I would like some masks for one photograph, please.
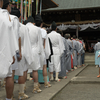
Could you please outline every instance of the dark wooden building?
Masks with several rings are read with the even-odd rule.
[[[42,11],[42,15],[44,22],[45,25],[49,27],[53,20],[54,21],[56,22],[58,26],[62,24],[62,23],[66,25],[80,25],[85,24],[100,23],[100,0],[52,0],[59,5],[58,7],[54,8],[47,9]],[[78,37],[82,37],[88,45],[87,41],[93,41],[95,42],[100,36],[100,28],[95,29],[87,28],[86,30],[80,31],[80,29],[78,29],[78,33]],[[76,29],[69,29],[62,31],[65,33],[70,33],[71,35],[71,36],[75,34],[77,34],[76,31],[77,33]]]
[[[59,5],[58,7],[54,8],[47,9],[42,11],[42,15],[44,18],[44,22],[49,24],[54,20],[57,22],[70,22],[74,20],[76,21],[74,22],[79,21],[94,20],[100,20],[100,0],[52,0]]]

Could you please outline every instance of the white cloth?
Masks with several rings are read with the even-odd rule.
[[[20,25],[19,20],[16,16],[12,15],[10,15],[11,21],[13,28],[13,34],[15,34],[18,47],[19,45],[19,41],[18,41],[20,36],[19,33],[19,29]],[[16,63],[12,64],[12,70],[17,70],[19,65],[19,61],[18,63],[17,58],[15,54],[15,62]]]
[[[43,65],[46,65],[46,59],[48,59],[51,53],[50,51],[50,47],[48,38],[46,30],[42,28],[40,28],[41,32],[42,39],[43,45],[43,52],[45,52],[41,54],[40,58],[41,64],[42,64],[40,69],[38,70],[42,70],[43,69]],[[44,46],[44,40],[45,42],[45,49]],[[43,54],[44,54],[44,55],[43,56]],[[44,58],[43,59],[43,57],[44,57]]]
[[[40,56],[43,52],[44,54],[43,49],[43,44],[42,39],[41,32],[40,28],[37,27],[31,23],[27,23],[26,26],[27,26],[29,30],[29,34],[31,42],[32,49],[31,47],[32,51],[32,55],[34,59],[32,63],[29,67],[29,69],[36,70],[37,70],[41,67]],[[43,65],[42,64],[42,66],[43,66]]]
[[[20,27],[21,26],[19,30],[19,33],[21,37],[21,47],[22,59],[19,63],[18,69],[15,71],[15,75],[23,76],[23,72],[27,70],[29,65],[33,62],[33,58],[32,54],[31,43],[29,35],[28,31],[29,32],[27,27],[24,25],[20,23]]]
[[[60,58],[61,56],[64,52],[65,48],[64,47],[64,43],[63,43],[61,35],[55,31],[52,31],[52,32],[48,34],[49,39],[50,38],[52,45],[53,50],[53,54],[51,58],[51,62],[49,62],[50,66],[49,64],[49,70],[50,72],[54,71],[59,72],[61,71]],[[54,68],[53,69],[53,67],[54,67]]]
[[[7,10],[4,10],[0,9],[0,78],[4,78],[7,77],[8,72],[9,74],[10,65],[11,65],[13,61],[12,57],[16,54],[15,53],[18,49],[18,47],[15,35],[13,33],[12,24],[9,20],[9,12],[8,14]]]
[[[60,59],[60,55],[55,55],[57,56],[53,55],[51,57],[51,62],[49,62],[49,71],[51,72],[55,71],[56,72],[60,72],[61,70],[61,64]]]
[[[12,75],[12,66],[10,66],[8,70],[9,70],[7,76],[7,77],[11,77]]]
[[[10,15],[11,21],[13,26],[14,32],[14,33],[16,36],[17,42],[19,38],[20,37],[22,36],[19,34],[20,23],[18,17],[14,16],[15,15]],[[19,43],[19,42],[18,41],[18,43]]]

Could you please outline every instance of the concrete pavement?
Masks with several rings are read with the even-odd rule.
[[[62,79],[60,83],[59,81],[58,83],[54,81],[52,82],[51,83],[52,87],[48,88],[44,88],[44,84],[41,84],[41,88],[42,92],[37,94],[33,94],[32,92],[33,88],[33,82],[31,81],[27,81],[27,89],[26,94],[30,96],[31,97],[27,100],[50,100],[51,99],[64,88],[65,88],[66,84],[67,86],[68,84],[73,77],[77,76],[80,72],[86,68],[86,66],[84,67],[78,68],[78,69],[72,72],[68,73],[68,77],[67,75],[68,78],[66,79]],[[0,87],[0,98],[1,100],[5,100],[5,94],[6,96],[5,92],[5,89]],[[14,93],[15,100],[18,100],[18,84],[15,84]]]
[[[95,68],[94,66],[87,66],[82,72],[78,74],[74,77],[73,77],[68,85],[55,96],[51,99],[53,100],[100,100],[100,78],[97,78],[97,76],[99,72],[99,68]]]

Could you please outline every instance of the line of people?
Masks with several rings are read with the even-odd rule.
[[[60,31],[56,31],[62,35],[62,39],[64,44],[65,49],[62,55],[61,56],[61,70],[59,74],[59,77],[66,78],[66,74],[70,71],[74,71],[73,70],[78,68],[79,66],[79,68],[83,66],[85,66],[84,63],[84,57],[86,48],[85,50],[85,44],[82,39],[81,36],[78,40],[74,34],[72,38],[70,35],[71,34],[65,34],[63,37],[63,33]]]
[[[38,82],[38,70],[43,70],[44,83],[44,87],[49,88],[47,87],[51,87],[51,85],[47,80],[47,64],[46,59],[49,63],[50,81],[54,80],[54,78],[55,77],[55,80],[57,82],[61,81],[60,80],[59,78],[65,78],[66,80],[67,76],[66,73],[71,70],[77,69],[77,67],[82,67],[82,63],[84,67],[84,56],[85,50],[84,52],[85,46],[81,39],[76,39],[76,35],[75,37],[74,35],[72,41],[70,38],[70,34],[65,34],[65,37],[63,37],[63,33],[61,31],[57,30],[57,26],[55,22],[52,23],[51,27],[52,31],[48,34],[44,28],[42,28],[43,24],[43,22],[42,18],[40,14],[35,15],[35,19],[31,16],[23,23],[25,24],[20,23],[20,15],[21,17],[20,11],[16,8],[15,7],[12,11],[11,9],[11,5],[9,1],[10,0],[0,0],[0,78],[5,78],[6,84],[5,83],[6,95],[6,100],[12,100],[14,95],[13,96],[14,84],[14,75],[18,75],[19,77],[18,81],[19,87],[19,93],[18,98],[21,99],[26,99],[30,97],[23,92],[26,88],[27,73],[33,72],[32,73],[34,84],[33,93],[39,93],[43,91],[40,89],[40,85]],[[53,75],[55,71],[55,76]]]

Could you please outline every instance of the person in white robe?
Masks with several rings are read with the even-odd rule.
[[[51,62],[49,62],[49,66],[50,76],[51,76],[50,80],[54,80],[53,74],[54,70],[56,74],[55,81],[59,82],[60,80],[58,77],[59,73],[61,70],[61,65],[60,58],[62,55],[64,51],[63,48],[64,46],[61,35],[60,34],[56,32],[57,28],[56,24],[57,23],[53,22],[51,27],[52,29],[51,33],[48,34],[49,39],[50,38],[52,45],[53,51],[53,55],[51,57]]]
[[[9,15],[8,11],[3,9],[3,11],[0,7],[0,29],[1,27],[0,36],[0,42],[1,40],[0,45],[0,72],[1,70],[0,74],[0,78],[5,78],[6,76],[6,84],[5,89],[6,87],[6,100],[11,100],[11,99],[13,92],[13,87],[12,87],[14,83],[13,80],[12,73],[12,69],[11,65],[13,61],[13,64],[15,60],[14,55],[15,55],[17,50],[18,50],[18,47],[15,35],[13,34],[13,30],[11,20],[9,16]],[[0,4],[4,3],[3,4],[3,8],[5,6],[8,8],[10,8],[9,1],[5,1],[5,0],[2,1],[0,0]],[[13,60],[12,58],[13,56]],[[2,8],[2,5],[1,6]]]
[[[95,52],[95,64],[97,68],[99,65],[99,76],[98,74],[97,78],[100,78],[100,39],[96,40],[99,41],[95,44],[94,48]]]
[[[45,87],[51,87],[50,83],[48,83],[47,76],[47,66],[46,59],[49,59],[50,53],[51,55],[50,49],[49,40],[48,39],[46,30],[42,28],[43,24],[42,25],[43,21],[40,14],[37,14],[35,17],[35,25],[40,28],[42,37],[43,45],[44,51],[43,49],[44,53],[43,54],[45,55],[41,56],[41,68],[43,71],[44,83]],[[44,57],[44,58],[43,59],[43,57]]]
[[[21,58],[20,62],[16,62],[16,65],[14,66],[18,67],[15,71],[15,75],[18,75],[19,76],[18,80],[19,88],[19,94],[18,98],[20,99],[24,99],[22,98],[26,99],[30,97],[24,93],[25,83],[26,80],[25,75],[27,75],[27,61],[29,65],[32,63],[32,59],[33,61],[31,54],[32,56],[32,53],[30,41],[27,27],[24,25],[20,23],[19,22],[18,19],[18,17],[20,21],[20,15],[21,15],[19,10],[16,8],[17,9],[13,9],[11,13],[12,14],[11,17],[13,18],[14,22],[17,22],[14,24],[16,24],[16,28],[15,27],[16,32],[18,31],[16,30],[17,28],[20,36],[21,38],[21,44],[20,42],[21,46],[21,51],[20,49],[22,56],[22,60]],[[17,27],[19,27],[19,24],[20,24],[20,28],[18,29]],[[17,19],[17,21],[15,20],[14,19]],[[16,16],[13,16],[14,15]]]
[[[22,54],[21,54],[21,38],[19,33],[19,27],[20,27],[19,19],[18,18],[20,17],[21,14],[20,14],[20,11],[18,9],[16,9],[16,12],[15,11],[11,12],[12,15],[10,15],[11,21],[13,26],[13,34],[15,34],[16,37],[16,39],[19,49],[17,52],[15,56],[15,63],[14,64],[12,64],[12,76],[14,81],[15,70],[17,70],[19,65],[20,66],[20,64],[19,63],[22,58]],[[19,84],[22,83],[23,81],[21,77],[19,77],[18,82],[19,82]],[[20,89],[22,89],[22,85],[20,85]],[[8,9],[9,12],[10,14],[10,10]],[[13,86],[13,89],[14,89],[14,86]],[[15,13],[14,12],[15,12]],[[14,96],[14,95],[13,96]],[[13,97],[12,97],[13,98]]]
[[[29,98],[29,96],[27,96],[24,92],[24,91],[26,87],[26,81],[27,75],[26,77],[27,73],[28,67],[33,61],[33,59],[31,45],[29,34],[28,32],[29,32],[27,27],[24,25],[20,23],[21,27],[20,28],[20,32],[19,30],[21,37],[21,45],[22,57],[22,61],[21,59],[20,64],[18,70],[16,70],[15,75],[19,75],[17,76],[21,77],[19,81],[18,79],[19,85],[19,99],[25,98],[24,99]],[[23,82],[22,80],[23,78]]]
[[[100,51],[100,39],[98,39],[97,42],[94,47],[95,55],[95,66],[98,67],[99,66],[100,58],[100,56],[98,59],[98,55]]]
[[[41,32],[40,27],[39,29],[36,25],[35,27],[34,18],[30,16],[27,20],[27,22],[26,26],[28,27],[29,33],[31,44],[32,48],[31,46],[32,51],[32,55],[34,59],[32,63],[29,67],[31,70],[32,68],[33,74],[34,86],[33,93],[40,93],[42,90],[39,89],[38,80],[38,70],[41,66],[40,60],[40,56],[43,52],[43,46]]]
[[[15,34],[18,45],[19,46],[19,50],[16,52],[18,53],[20,57],[19,56],[18,60],[15,54],[15,62],[16,63],[12,64],[13,78],[14,78],[15,72],[15,70],[17,70],[19,65],[19,61],[20,61],[22,57],[21,50],[21,38],[19,32],[20,23],[19,22],[18,16],[13,15],[13,12],[11,16],[10,14],[11,21],[13,25],[14,34]],[[16,11],[16,13],[17,13],[17,12]],[[19,15],[19,17],[20,17],[20,16]]]

